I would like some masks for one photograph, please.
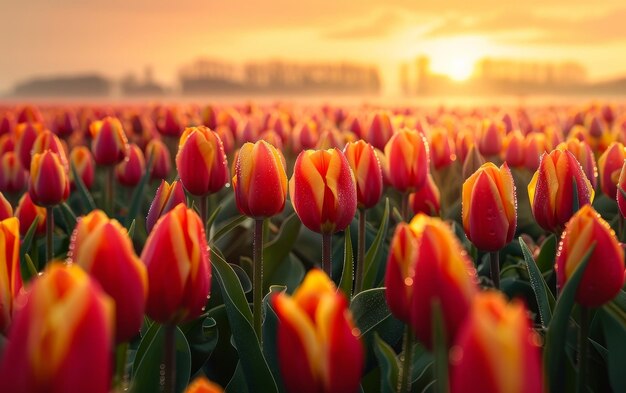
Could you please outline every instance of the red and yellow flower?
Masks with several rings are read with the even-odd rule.
[[[373,147],[362,139],[357,141],[348,143],[345,147],[343,152],[355,176],[357,192],[357,204],[359,209],[367,209],[376,205],[382,196],[383,184],[382,169],[377,155]]]
[[[91,148],[95,162],[99,165],[108,166],[117,164],[124,160],[128,153],[129,146],[127,138],[121,123],[119,119],[111,117],[106,117],[103,119],[92,122],[89,128],[92,137]]]
[[[158,219],[179,204],[186,204],[186,198],[181,181],[174,181],[170,184],[163,180],[162,180],[160,185],[156,192],[156,194],[150,206],[146,220],[146,229],[148,234],[151,232]]]
[[[385,147],[385,155],[388,161],[389,169],[389,178],[391,185],[399,191],[404,192],[411,192],[420,188],[425,184],[429,167],[429,148],[425,137],[420,133],[414,130],[404,129],[393,135]]]
[[[12,321],[14,305],[14,301],[22,287],[22,281],[20,267],[19,251],[20,245],[19,222],[14,216],[0,221],[0,333],[6,332]]]
[[[57,205],[65,201],[69,195],[69,178],[67,172],[67,167],[63,165],[61,158],[54,152],[48,150],[43,153],[33,155],[31,164],[30,173],[29,193],[34,204],[41,206],[48,207]]]

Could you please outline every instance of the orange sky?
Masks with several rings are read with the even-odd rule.
[[[502,57],[550,61],[575,60],[588,68],[590,79],[597,80],[626,75],[626,4],[621,0],[601,0],[593,4],[587,0],[551,0],[546,7],[545,1],[527,0],[522,7],[495,0],[447,0],[442,3],[429,0],[346,1],[340,0],[295,1],[291,0],[204,0],[200,1],[184,0],[94,0],[29,0],[0,3],[0,91],[7,90],[17,81],[33,75],[51,75],[94,70],[114,78],[129,72],[140,72],[147,65],[153,66],[157,80],[174,84],[179,66],[201,55],[239,62],[254,59],[280,58],[288,60],[352,60],[378,64],[382,69],[386,92],[397,90],[397,65],[422,53],[431,56],[434,70],[444,72],[465,67],[482,56]]]

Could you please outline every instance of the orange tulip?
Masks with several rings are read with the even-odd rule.
[[[191,320],[199,316],[204,309],[210,290],[210,279],[211,273],[209,251],[202,222],[197,214],[183,204],[179,204],[161,218],[155,225],[146,242],[141,255],[141,260],[146,264],[148,275],[149,286],[146,313],[149,317],[160,323],[177,323]]]
[[[579,207],[592,202],[594,197],[594,190],[575,157],[568,151],[562,151],[557,149],[543,155],[539,169],[535,173],[528,186],[528,193],[533,215],[538,224],[547,231],[557,232],[562,230],[565,224],[573,216],[574,200],[573,186],[575,181],[577,192],[577,203]]]
[[[0,161],[0,191],[8,193],[20,193],[26,186],[28,179],[28,174],[20,162],[15,152],[7,152],[2,154]]]
[[[159,139],[152,139],[147,145],[145,151],[145,162],[152,162],[151,179],[166,179],[171,171],[171,160],[170,153],[166,145]]]
[[[356,180],[357,194],[357,204],[360,209],[367,209],[376,205],[382,196],[383,185],[382,170],[378,157],[373,147],[369,144],[362,140],[349,143],[345,146],[343,153],[345,155],[349,165],[354,174]]]
[[[426,183],[419,189],[415,192],[409,195],[409,204],[414,214],[423,213],[432,216],[439,216],[441,204],[440,201],[440,191],[430,174],[428,174]]]
[[[460,330],[455,344],[450,350],[450,389],[451,393],[466,392],[470,386],[472,391],[488,393],[511,392],[543,392],[543,383],[539,341],[531,327],[526,308],[522,302],[514,301],[508,304],[503,295],[494,291],[479,293],[473,301],[471,310]]]
[[[256,218],[270,217],[280,213],[284,208],[287,192],[287,178],[284,167],[285,167],[284,157],[275,147],[264,141],[259,141],[255,143],[246,142],[241,148],[237,156],[235,175],[232,180],[237,206],[242,214]]]
[[[289,184],[291,199],[294,209],[305,226],[316,232],[324,234],[331,234],[344,229],[350,224],[356,211],[357,200],[355,179],[346,157],[336,148],[327,150],[306,150],[299,154],[294,167],[294,172]]]
[[[499,250],[511,241],[515,233],[517,221],[515,185],[510,171],[506,163],[499,168],[494,164],[490,162],[484,164],[464,182],[462,190],[462,216],[464,229],[468,238],[478,249],[486,251],[495,251]]]
[[[116,167],[116,178],[119,183],[127,187],[135,187],[140,181],[146,169],[146,166],[143,153],[137,145],[131,143],[127,157],[120,163]]]
[[[146,229],[148,234],[151,232],[158,219],[179,204],[186,204],[186,198],[181,181],[174,181],[170,184],[163,180],[162,181],[151,204],[149,210],[146,220]]]
[[[189,384],[183,393],[223,393],[224,390],[218,385],[210,381],[204,376],[195,377],[194,381]]]
[[[111,347],[113,343],[113,302],[88,275],[75,265],[67,267],[57,262],[50,265],[46,272],[29,286],[27,292],[19,297],[14,312],[14,319],[0,363],[0,384],[5,392],[106,393],[110,392],[111,368]],[[87,360],[89,364],[89,373],[81,372]]]
[[[276,294],[270,299],[280,321],[277,333],[278,360],[281,373],[287,392],[356,392],[359,387],[364,361],[364,352],[346,300],[342,293],[337,292],[331,280],[320,269],[312,269],[305,277],[304,281],[291,297],[283,293]]]
[[[587,307],[598,307],[611,300],[617,295],[624,283],[624,252],[608,223],[590,206],[586,205],[579,210],[568,222],[561,238],[556,259],[557,285],[562,288],[581,262],[584,256],[595,242],[595,247],[583,275],[576,294],[576,301],[580,304]]]
[[[29,193],[33,201],[37,205],[47,207],[58,205],[66,200],[69,195],[69,180],[67,170],[59,156],[53,152],[48,150],[40,154],[35,154],[32,158],[30,173]]]
[[[45,234],[46,222],[46,209],[42,207],[35,205],[30,197],[29,193],[25,193],[19,200],[15,212],[15,216],[19,219],[20,236],[24,237],[35,219],[35,217],[40,217],[35,231],[35,236],[42,236]]]
[[[14,305],[14,300],[22,287],[22,281],[20,268],[19,251],[20,245],[19,226],[19,222],[17,218],[11,217],[0,220],[0,333],[5,333],[10,325],[12,320]]]
[[[607,149],[598,159],[598,164],[599,178],[602,192],[610,198],[614,198],[617,192],[617,184],[623,163],[626,158],[626,147],[622,144],[618,142],[613,142]]]
[[[102,120],[93,121],[89,127],[92,139],[91,148],[95,162],[99,165],[108,166],[117,164],[124,160],[128,153],[129,146],[125,132],[119,119],[111,117],[106,117]]]
[[[228,182],[228,166],[226,157],[221,140],[217,134],[204,126],[187,128],[181,136],[176,159],[176,165],[181,180],[185,188],[193,195],[202,196],[219,191]]]
[[[391,121],[390,114],[387,112],[380,111],[373,114],[369,122],[369,124],[365,132],[365,140],[369,142],[374,147],[378,149],[383,150],[394,133],[394,129]]]
[[[511,167],[520,167],[524,165],[525,160],[525,156],[524,145],[525,139],[523,135],[519,130],[515,130],[508,134],[507,135],[504,140],[504,161]]]
[[[596,161],[593,152],[588,144],[575,138],[570,138],[565,142],[560,143],[557,147],[557,149],[570,151],[581,165],[583,170],[590,182],[593,189],[595,189],[597,185],[598,170],[596,165]]]
[[[393,187],[402,192],[411,192],[420,188],[425,184],[428,171],[429,171],[429,150],[428,145],[424,136],[416,131],[407,129],[403,129],[393,135],[385,147],[385,155],[388,159],[390,182]]]
[[[94,179],[95,166],[92,154],[86,146],[75,146],[70,153],[70,161],[87,189],[91,189]],[[73,172],[70,169],[69,176],[71,189],[75,188]]]
[[[127,341],[137,335],[142,324],[147,294],[147,276],[145,267],[135,253],[132,242],[128,235],[127,231],[118,221],[108,218],[105,213],[99,210],[94,210],[79,220],[72,235],[69,249],[68,258],[71,263],[76,263],[97,280],[107,294],[113,298],[115,304],[116,342]]]

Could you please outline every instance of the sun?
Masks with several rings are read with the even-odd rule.
[[[443,38],[430,41],[427,46],[425,44],[425,52],[430,58],[430,68],[432,73],[443,75],[454,81],[459,82],[465,81],[472,77],[474,73],[474,67],[478,59],[487,53],[488,43],[481,37],[455,37],[451,38]]]

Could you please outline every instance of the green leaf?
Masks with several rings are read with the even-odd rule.
[[[249,391],[246,381],[243,369],[240,360],[237,364],[235,371],[230,381],[226,387],[225,390],[226,393],[248,393]]]
[[[233,264],[229,264],[229,265],[233,270],[236,274],[242,286],[244,293],[249,293],[252,289],[252,283],[248,275],[244,270],[243,268],[238,265]]]
[[[219,256],[215,251],[211,250],[211,259],[216,278],[220,286],[233,336],[234,343],[238,349],[241,365],[248,386],[253,386],[257,389],[266,392],[277,392],[277,387],[262,352],[252,325],[252,315],[249,305],[246,300],[242,286],[230,265]]]
[[[383,393],[395,393],[397,388],[398,382],[397,380],[399,371],[399,367],[395,352],[386,342],[381,339],[377,333],[374,333],[374,352],[381,369],[380,390]]]
[[[442,393],[447,393],[449,390],[448,381],[448,349],[446,339],[445,329],[440,302],[438,299],[433,300],[432,309],[432,330],[434,333],[433,343],[434,363],[434,368],[436,381],[436,391]]]
[[[277,293],[285,292],[286,288],[285,286],[271,286],[268,293],[263,300],[263,305],[265,313],[265,319],[262,327],[263,341],[263,352],[278,388],[279,392],[284,392],[285,389],[282,383],[279,367],[277,340],[277,331],[279,323],[279,319],[271,304],[270,299]]]
[[[70,159],[70,165],[75,185],[82,203],[87,210],[89,212],[97,208],[93,198],[91,194],[85,185],[78,173],[74,165]]]
[[[188,341],[191,352],[191,371],[192,375],[199,370],[211,356],[217,345],[219,338],[219,333],[217,323],[214,318],[204,315],[194,320],[179,326]]]
[[[128,229],[128,234],[129,238],[133,239],[134,235],[135,228],[136,224],[136,219],[133,219]]]
[[[372,288],[375,284],[376,277],[378,272],[378,266],[375,266],[374,262],[379,253],[382,244],[387,232],[389,215],[389,199],[386,197],[384,213],[381,220],[381,224],[378,230],[375,238],[371,246],[365,256],[364,268],[363,289],[367,289]]]
[[[145,196],[144,191],[145,188],[150,179],[153,164],[155,155],[152,155],[147,165],[146,170],[139,183],[134,189],[129,206],[130,206],[125,220],[125,227],[129,228],[132,222],[137,216],[139,212],[142,202]]]
[[[71,234],[76,225],[77,220],[76,216],[68,204],[64,202],[60,205],[60,209],[68,229],[68,234]]]
[[[575,271],[566,283],[559,297],[554,310],[553,316],[547,331],[544,349],[544,371],[550,391],[557,392],[563,391],[563,384],[565,380],[565,348],[568,324],[571,312],[574,305],[576,293],[585,269],[596,246],[594,242]]]
[[[38,272],[29,254],[25,254],[24,259],[26,267],[26,275],[24,271],[21,271],[22,279],[23,283],[25,283],[29,282],[32,278],[37,276]]]
[[[353,273],[353,269],[354,264],[353,257],[353,251],[349,227],[345,231],[344,254],[344,259],[341,280],[340,278],[339,288],[345,295],[347,299],[351,299],[352,295]]]
[[[624,366],[626,363],[626,326],[623,321],[616,319],[612,313],[607,311],[606,306],[601,310],[601,320],[608,351],[608,357],[607,362],[609,378],[612,389],[616,392],[626,392],[626,374],[624,371]]]
[[[214,233],[210,240],[211,243],[214,243],[227,234],[249,218],[247,216],[239,215],[227,223]]]
[[[22,279],[24,283],[28,282],[31,277],[33,276],[30,272],[30,266],[28,266],[28,262],[26,260],[26,255],[31,253],[31,249],[36,230],[39,222],[39,216],[35,216],[35,217],[22,241],[20,248],[20,268]],[[30,264],[35,268],[35,272],[37,272],[36,266],[32,262],[30,259]],[[37,248],[33,252],[38,252]]]
[[[626,327],[626,293],[622,289],[614,299],[603,306],[604,310],[608,313],[617,321],[619,321],[622,326]]]
[[[298,237],[301,226],[301,221],[297,215],[293,213],[284,220],[277,235],[272,240],[265,243],[263,251],[264,267],[264,281],[263,285],[264,289],[269,288],[270,284],[277,283],[269,280],[273,278],[275,272],[281,265],[292,249]]]
[[[530,282],[536,297],[542,326],[545,328],[549,325],[552,317],[552,308],[555,302],[554,298],[548,287],[527,246],[522,237],[519,237],[519,241],[524,257],[524,262],[529,273]]]
[[[165,337],[165,329],[162,324],[154,323],[140,342],[133,365],[133,376],[130,391],[134,393],[147,393],[160,391],[160,373],[164,355]],[[183,392],[189,382],[191,363],[191,358],[190,349],[185,336],[179,328],[176,328],[175,333],[176,359],[176,382],[175,384],[176,392]]]
[[[211,214],[207,220],[205,224],[205,233],[210,233],[210,230],[218,215],[222,208],[222,206],[218,205]]]
[[[541,247],[541,249],[536,261],[536,265],[538,266],[542,274],[554,268],[554,266],[557,248],[557,240],[556,235],[552,234],[546,238]]]

